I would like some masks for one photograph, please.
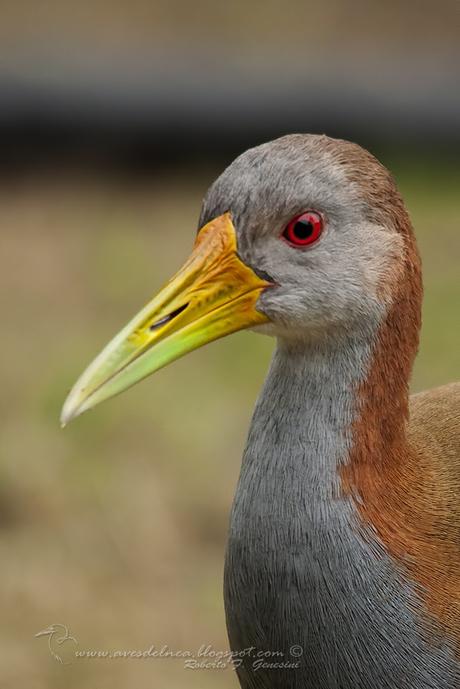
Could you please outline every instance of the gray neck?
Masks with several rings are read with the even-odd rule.
[[[358,412],[356,406],[357,388],[368,372],[372,345],[371,337],[322,346],[279,343],[264,387],[255,409],[231,517],[225,576],[226,613],[231,646],[235,651],[253,647],[281,653],[291,662],[290,646],[300,646],[303,652],[297,668],[254,670],[251,659],[246,659],[238,673],[243,688],[316,689],[427,688],[453,687],[455,683],[441,682],[431,663],[450,662],[450,652],[442,647],[428,649],[419,620],[419,600],[377,540],[365,533],[352,500],[341,493],[338,468],[346,462],[352,441],[351,426]]]
[[[258,501],[263,492],[264,501],[271,496],[277,498],[276,504],[267,505],[271,511],[280,510],[282,515],[299,507],[292,499],[296,495],[302,499],[303,507],[315,522],[318,518],[317,509],[319,504],[331,501],[339,488],[337,468],[346,460],[350,446],[350,426],[355,416],[356,396],[358,385],[366,374],[369,357],[369,347],[366,341],[355,341],[339,347],[331,343],[328,349],[320,345],[307,345],[279,341],[267,379],[255,409],[243,462],[239,488],[250,488],[255,491],[249,499]],[[260,478],[260,470],[271,479],[259,482],[250,479],[255,473]]]

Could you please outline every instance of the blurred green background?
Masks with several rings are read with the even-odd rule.
[[[145,650],[152,646],[192,651],[209,644],[219,651],[227,648],[221,588],[228,515],[251,412],[274,346],[270,339],[243,332],[192,354],[62,430],[58,426],[59,409],[73,381],[99,349],[181,264],[192,246],[202,195],[215,176],[244,147],[296,128],[349,136],[370,147],[395,174],[412,216],[424,264],[425,296],[422,340],[412,385],[415,391],[458,378],[460,211],[456,93],[450,92],[445,78],[458,44],[452,3],[437,3],[435,16],[427,3],[347,4],[256,3],[214,4],[140,3],[45,3],[2,6],[3,59],[0,76],[0,142],[7,152],[0,179],[2,321],[0,482],[0,686],[31,689],[87,687],[237,688],[232,670],[186,670],[181,659],[72,659],[73,641],[59,647],[65,665],[52,658],[45,637],[33,636],[53,623],[64,623],[78,642],[77,650]],[[314,121],[303,100],[295,112],[296,84],[281,108],[267,65],[278,65],[281,51],[284,68],[322,84],[315,93]],[[151,102],[138,95],[165,87],[150,48],[172,58],[169,84],[176,84],[177,66],[199,65],[187,93],[164,95],[168,106],[162,114],[160,97]],[[234,78],[249,64],[255,90],[261,86],[270,122],[244,111],[251,94],[240,92]],[[359,105],[343,120],[334,100],[343,88],[343,64],[351,58],[355,67],[347,73],[351,99]],[[110,72],[109,55],[126,65],[134,56],[144,75],[135,94],[129,88],[139,71]],[[200,98],[219,91],[221,107],[200,125]],[[207,74],[211,54],[216,54],[231,88]],[[111,73],[116,93],[94,90],[94,75]],[[440,107],[419,114],[418,83]],[[374,117],[379,105],[371,94],[387,93],[390,119]],[[386,64],[390,76],[395,63],[402,73],[411,64],[406,81],[382,76]],[[225,117],[227,97],[242,104]]]

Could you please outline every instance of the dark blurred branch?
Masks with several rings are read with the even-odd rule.
[[[268,65],[263,75],[236,76],[233,72],[194,69],[193,64],[186,69],[172,66],[143,69],[79,74],[60,72],[60,77],[41,68],[41,77],[25,71],[13,76],[0,73],[0,126],[1,164],[6,168],[62,163],[103,164],[121,168],[154,169],[164,161],[178,162],[228,158],[245,148],[284,133],[295,131],[325,132],[331,135],[357,140],[365,145],[455,149],[460,145],[460,96],[455,65],[443,70],[412,70],[400,65],[393,69],[388,63],[375,74],[362,65],[344,70],[345,76],[336,73],[314,74],[295,72],[283,73]]]

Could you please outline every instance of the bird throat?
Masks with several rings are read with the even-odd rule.
[[[356,441],[354,434],[360,414],[359,392],[371,369],[379,328],[346,341],[312,344],[279,342],[263,389],[254,412],[231,516],[224,585],[227,623],[232,650],[241,658],[237,672],[243,688],[312,689],[427,688],[440,689],[439,678],[429,663],[452,662],[450,648],[428,648],[420,622],[420,601],[412,585],[403,577],[377,535],[365,529],[352,491],[344,490],[343,475]],[[385,416],[385,398],[374,400],[381,408],[380,420]],[[385,421],[374,428],[375,434],[384,433]],[[400,393],[407,399],[407,378]],[[380,471],[378,463],[369,471]]]

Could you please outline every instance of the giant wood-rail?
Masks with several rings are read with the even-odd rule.
[[[254,412],[231,516],[224,585],[230,647],[237,653],[250,648],[237,672],[243,689],[460,689],[460,384],[452,384],[409,397],[408,384],[418,343],[422,294],[420,261],[409,217],[391,175],[373,156],[355,144],[322,136],[290,135],[245,152],[213,183],[204,199],[196,242],[190,258],[163,290],[113,339],[77,382],[63,408],[63,423],[188,352],[219,337],[247,327],[276,337],[277,344],[270,370]],[[266,653],[267,667],[254,662],[258,652]]]

